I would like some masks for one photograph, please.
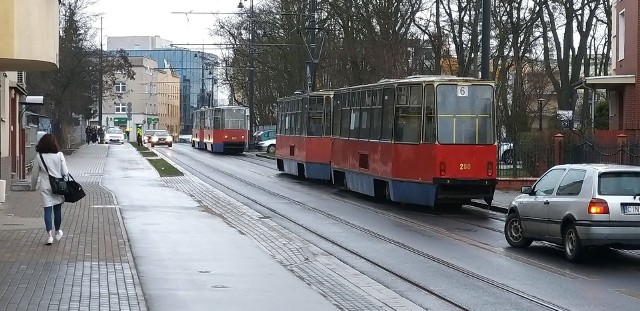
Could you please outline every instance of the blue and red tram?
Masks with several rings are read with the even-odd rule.
[[[386,80],[373,84],[345,88],[329,91],[328,101],[323,101],[322,112],[289,105],[291,98],[313,98],[318,92],[281,99],[279,103],[278,143],[276,153],[279,170],[309,178],[329,180],[352,191],[397,202],[434,206],[440,203],[463,203],[471,199],[483,199],[488,202],[492,201],[496,183],[496,153],[495,110],[493,97],[494,87],[492,82],[468,78],[445,76],[417,76],[404,79]],[[312,123],[310,110],[324,116],[321,121],[323,143],[319,146],[295,143],[309,139],[308,125]],[[311,153],[316,156],[322,155],[323,165],[330,167],[330,174],[310,175],[310,157],[295,157]],[[300,131],[286,132],[293,119],[295,127],[300,122]],[[327,148],[331,151],[327,159],[326,152]]]
[[[332,92],[319,91],[308,94],[301,94],[279,99],[278,104],[278,116],[276,152],[279,170],[295,175],[302,176],[313,179],[331,180],[331,145],[332,141],[330,128]]]
[[[220,106],[216,107],[199,109],[193,113],[193,124],[192,147],[203,149],[216,153],[228,153],[239,154],[244,152],[247,141],[247,137],[246,116],[247,108],[240,106]]]

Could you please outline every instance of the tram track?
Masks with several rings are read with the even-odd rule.
[[[481,225],[473,222],[464,220],[454,216],[441,214],[432,212],[426,210],[420,213],[441,217],[484,229],[492,231],[503,234],[505,232],[501,229],[498,229],[493,227]],[[254,157],[245,155],[241,157],[233,157],[235,159],[254,164],[279,172],[275,167],[268,165],[272,160],[263,159],[263,160],[251,161],[256,158],[262,159],[264,158]],[[333,199],[346,203],[357,206],[361,208],[366,209],[372,212],[380,214],[381,211],[377,209],[369,207],[358,202],[338,197],[331,197]],[[470,208],[476,210],[486,211],[489,209],[485,208],[479,207],[475,205],[466,205]],[[495,216],[489,215],[488,218],[498,221],[504,222],[504,218],[500,218]],[[388,202],[388,203],[396,205],[398,203]],[[390,214],[399,217],[404,217],[394,214]]]
[[[205,162],[186,153],[174,149],[173,152],[179,153],[196,161],[221,174],[225,175],[275,197],[304,208],[329,219],[380,240],[444,267],[507,293],[511,294],[549,310],[568,310],[562,307],[550,302],[464,268],[451,262],[418,249],[397,240],[383,235],[327,212],[297,200],[293,199],[226,171],[210,166]],[[298,226],[320,238],[411,285],[461,310],[470,310],[468,307],[425,285],[385,266],[351,248],[344,245],[328,236],[309,227],[287,215],[233,188],[223,184],[208,175],[200,173],[196,167],[182,160],[168,156],[164,151],[156,150],[162,155],[189,168],[198,175],[213,182]],[[479,242],[474,243],[464,237],[450,233],[443,229],[417,222],[408,218],[368,207],[358,203],[358,207],[365,208],[369,211],[405,224],[435,232],[444,236],[477,246]],[[344,202],[352,204],[354,202]]]

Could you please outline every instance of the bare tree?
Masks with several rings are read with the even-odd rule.
[[[59,69],[51,72],[41,72],[31,75],[29,87],[37,93],[44,94],[46,101],[42,113],[52,116],[53,130],[61,145],[66,145],[67,136],[79,116],[89,119],[95,116],[94,106],[100,96],[113,96],[113,88],[116,72],[123,72],[128,79],[134,79],[134,74],[125,52],[121,50],[113,53],[105,53],[102,66],[105,75],[101,76],[99,62],[101,50],[93,44],[92,36],[96,34],[91,25],[94,16],[88,15],[86,9],[94,2],[87,0],[67,0],[60,3],[60,34]],[[99,83],[103,83],[104,94],[99,94],[98,88]]]
[[[583,74],[583,66],[584,60],[587,55],[589,41],[592,34],[594,22],[603,0],[561,0],[557,1],[538,1],[538,15],[540,19],[543,33],[551,36],[542,35],[545,65],[547,73],[558,96],[558,105],[560,110],[574,110],[576,101],[576,93],[573,86]],[[558,71],[558,75],[555,74],[555,67]]]

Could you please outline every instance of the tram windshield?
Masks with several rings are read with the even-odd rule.
[[[246,129],[245,122],[245,109],[241,108],[235,108],[231,109],[226,109],[223,111],[224,119],[224,129]]]
[[[459,85],[441,84],[437,86],[436,93],[437,130],[438,142],[441,144],[495,144],[495,134],[493,102],[493,87],[489,85]]]

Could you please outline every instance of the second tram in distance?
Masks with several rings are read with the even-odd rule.
[[[276,154],[278,170],[302,177],[329,181],[353,191],[397,202],[433,206],[442,203],[463,204],[472,199],[484,199],[488,204],[492,201],[497,181],[494,82],[450,76],[414,76],[403,79],[388,79],[372,84],[301,94],[279,99]]]
[[[199,109],[193,113],[193,124],[192,147],[207,150],[214,153],[226,153],[239,154],[244,152],[248,134],[246,126],[246,116],[247,108],[240,106],[220,106]]]

